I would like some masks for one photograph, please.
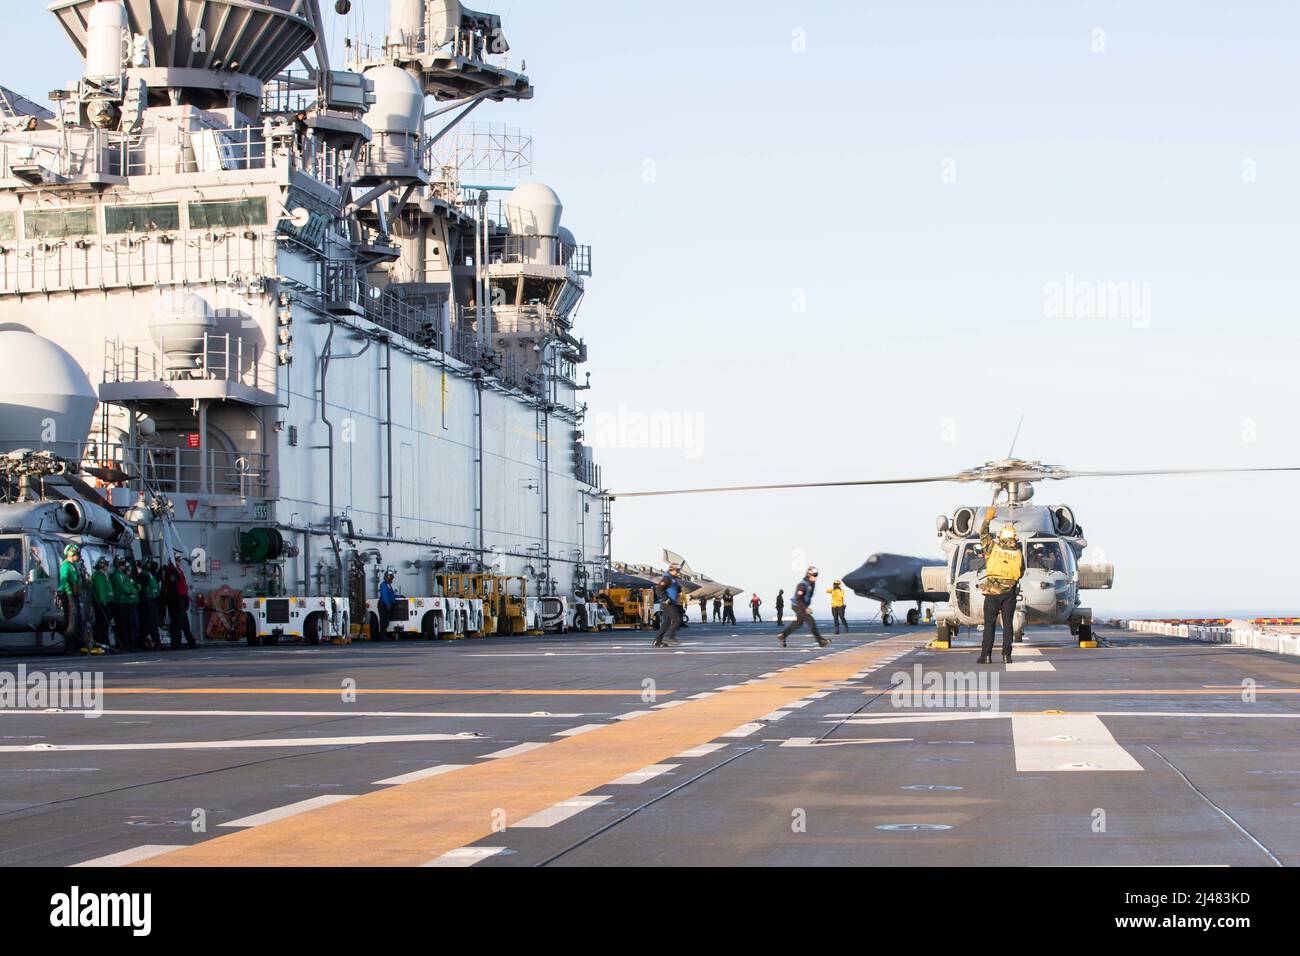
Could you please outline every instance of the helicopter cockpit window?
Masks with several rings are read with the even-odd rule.
[[[1029,569],[1035,569],[1050,572],[1059,572],[1064,573],[1068,570],[1062,553],[1060,543],[1055,541],[1030,541],[1027,546],[1027,565]]]
[[[961,564],[958,574],[962,575],[972,572],[983,572],[986,563],[982,544],[972,543],[967,545],[963,553]]]
[[[0,538],[0,581],[18,579],[22,578],[24,567],[24,559],[21,538],[13,537]]]

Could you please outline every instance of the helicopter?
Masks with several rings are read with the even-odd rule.
[[[20,449],[0,455],[0,651],[62,651],[63,613],[56,603],[54,589],[66,545],[80,545],[83,571],[93,568],[97,560],[122,554],[140,559],[148,546],[158,553],[160,536],[168,532],[161,526],[170,520],[170,502],[156,497],[147,502],[144,494],[132,508],[118,508],[87,482],[87,477],[117,484],[127,477],[117,469],[83,464],[46,451]],[[88,589],[84,589],[80,614],[89,617]]]
[[[1009,456],[952,474],[910,478],[731,486],[610,494],[610,499],[746,491],[923,484],[934,483],[988,484],[993,488],[991,533],[995,535],[1008,524],[1016,528],[1026,562],[1012,629],[1016,640],[1021,641],[1027,625],[1067,626],[1081,647],[1095,647],[1092,610],[1082,605],[1081,592],[1113,588],[1115,569],[1111,564],[1080,562],[1089,543],[1075,514],[1067,505],[1031,505],[1037,482],[1088,478],[1291,472],[1300,471],[1295,467],[1074,471]],[[979,538],[983,509],[964,505],[937,519],[936,527],[947,561],[921,569],[920,592],[946,594],[948,607],[935,616],[936,634],[932,647],[949,648],[960,627],[983,625],[983,596],[977,587],[984,576],[984,557]]]

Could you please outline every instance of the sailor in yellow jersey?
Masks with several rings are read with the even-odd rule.
[[[841,623],[843,625],[845,633],[849,633],[845,612],[845,597],[842,582],[837,580],[827,592],[830,596],[831,610],[835,628],[835,634],[839,635]]]
[[[980,531],[980,542],[986,557],[985,578],[978,587],[984,596],[984,627],[982,647],[978,663],[990,663],[997,619],[1001,617],[1003,629],[1003,661],[1010,664],[1013,644],[1013,622],[1019,591],[1019,584],[1024,572],[1024,561],[1017,533],[1013,525],[1009,523],[1003,527],[995,539],[989,531],[997,510],[991,506],[986,512]]]

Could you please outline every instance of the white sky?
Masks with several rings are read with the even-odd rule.
[[[595,275],[577,327],[592,347],[591,437],[616,414],[683,414],[703,428],[680,448],[605,447],[598,454],[611,490],[947,473],[1004,455],[1021,414],[1026,416],[1017,454],[1078,469],[1299,464],[1296,239],[1300,192],[1295,49],[1300,7],[1284,3],[892,0],[793,3],[723,0],[693,5],[478,0],[506,17],[506,34],[538,87],[532,103],[483,106],[474,119],[521,126],[536,137],[537,176],[561,192],[567,225],[594,248]],[[1300,611],[1292,555],[1299,526],[1294,476],[1094,480],[1040,488],[1039,503],[1067,501],[1118,572],[1116,591],[1095,598],[1099,610]],[[616,558],[653,561],[669,546],[712,575],[771,598],[810,560],[831,580],[878,550],[937,555],[934,516],[988,498],[983,489],[934,486],[906,489],[793,492],[616,503]],[[77,61],[42,3],[24,3],[0,82],[36,99],[77,73]],[[1139,309],[1121,317],[1049,318],[1046,288],[1072,283],[1131,282]],[[384,29],[387,3],[359,3],[371,33]]]

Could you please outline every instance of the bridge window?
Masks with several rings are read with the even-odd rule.
[[[109,234],[141,233],[159,231],[175,231],[180,229],[180,213],[179,204],[140,204],[142,205],[105,206],[105,231]]]
[[[194,203],[189,204],[189,226],[194,229],[237,228],[265,226],[267,222],[267,205],[265,197],[256,197],[248,199]]]
[[[94,210],[92,206],[31,210],[24,211],[24,234],[27,239],[57,239],[70,237],[91,235],[97,233]]]

